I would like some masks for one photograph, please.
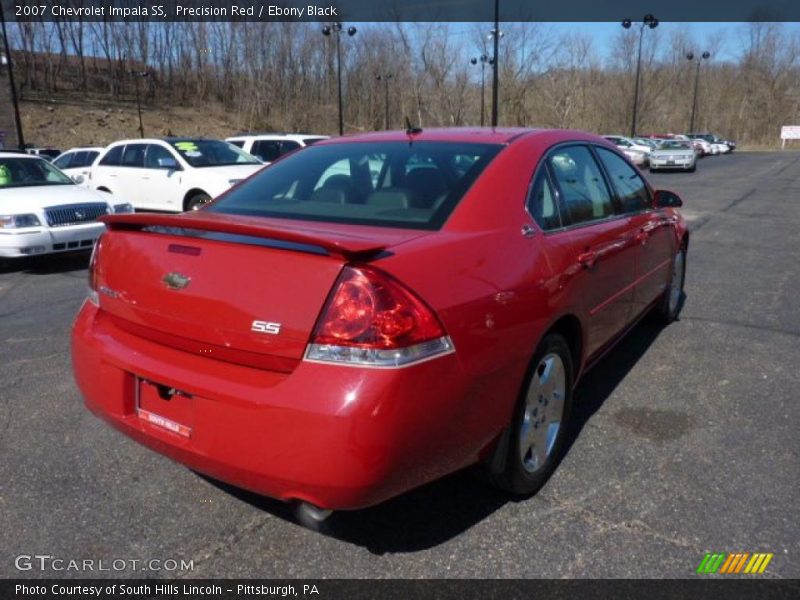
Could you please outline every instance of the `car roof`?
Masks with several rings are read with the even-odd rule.
[[[10,150],[0,150],[0,158],[22,158],[34,160],[43,160],[39,156],[28,153],[24,151]]]
[[[320,139],[329,139],[329,136],[318,134],[310,134],[296,133],[288,134],[284,133],[264,132],[262,133],[256,132],[250,133],[243,133],[225,138],[226,141],[231,140],[245,140],[249,139],[282,140],[301,141],[309,138]]]
[[[61,153],[64,154],[72,152],[89,151],[101,151],[105,148],[101,146],[79,146],[77,147],[73,147],[66,150]]]
[[[324,145],[347,141],[362,142],[409,141],[410,136],[413,141],[460,142],[506,144],[517,138],[525,135],[543,133],[552,133],[560,130],[554,130],[523,128],[453,127],[455,128],[426,128],[419,132],[410,135],[404,130],[398,130],[351,134],[322,141],[317,144]],[[575,134],[588,135],[581,132],[574,131]]]
[[[113,142],[110,145],[142,143],[146,144],[151,143],[166,143],[170,144],[178,142],[205,141],[221,141],[215,138],[208,138],[200,136],[188,137],[171,137],[156,138],[144,138],[124,139]]]

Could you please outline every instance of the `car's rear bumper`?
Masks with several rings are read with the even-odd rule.
[[[101,223],[90,223],[57,228],[39,228],[28,230],[0,232],[0,256],[10,258],[62,252],[72,252],[78,250],[91,250],[96,240],[105,230],[105,226]]]
[[[71,338],[75,378],[89,409],[135,440],[207,475],[268,496],[284,500],[301,499],[325,508],[344,509],[368,506],[473,463],[496,436],[476,406],[474,393],[455,353],[399,369],[371,369],[301,362],[291,374],[258,370],[168,348],[122,331],[95,305],[86,301],[76,320]],[[140,377],[191,394],[188,438],[146,421],[136,411],[136,384]]]

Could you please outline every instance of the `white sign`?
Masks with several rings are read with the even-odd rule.
[[[781,131],[782,149],[785,148],[786,140],[800,139],[800,126],[782,126]]]
[[[781,129],[781,139],[785,140],[788,139],[800,139],[800,126],[783,126]]]

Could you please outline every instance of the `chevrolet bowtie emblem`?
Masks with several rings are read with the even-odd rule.
[[[188,286],[191,281],[191,278],[180,273],[174,272],[165,274],[161,281],[167,287],[175,290],[182,289]]]

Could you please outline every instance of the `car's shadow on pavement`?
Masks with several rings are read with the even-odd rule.
[[[469,469],[433,482],[376,506],[362,510],[334,512],[319,528],[320,533],[363,547],[376,554],[413,552],[434,547],[462,533],[487,517],[509,502],[525,502],[525,498],[515,498],[480,481]],[[576,401],[572,421],[565,443],[567,453],[586,424],[655,340],[662,328],[654,319],[646,318],[639,324],[604,358],[584,377],[576,390]],[[208,482],[259,509],[286,520],[295,521],[293,507],[287,504],[239,489],[203,476]]]
[[[72,252],[10,259],[0,257],[0,274],[25,272],[30,274],[45,275],[88,269],[91,249]]]

